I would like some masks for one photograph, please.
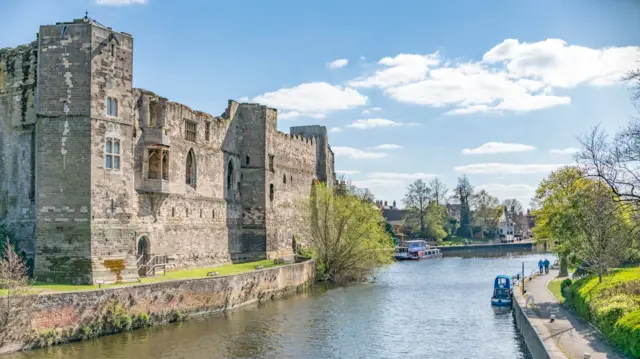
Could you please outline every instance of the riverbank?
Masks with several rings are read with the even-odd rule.
[[[628,355],[635,358],[640,357],[640,267],[615,270],[604,276],[601,284],[597,276],[590,276],[575,281],[560,294],[565,298],[565,303],[585,320],[594,324],[607,339]]]
[[[571,358],[583,358],[585,353],[591,353],[591,359],[623,359],[614,348],[604,341],[596,330],[570,310],[564,307],[560,302],[547,288],[548,282],[559,274],[557,270],[552,270],[548,275],[534,276],[530,281],[526,281],[525,286],[526,294],[522,295],[518,287],[514,292],[514,309],[516,313],[516,323],[534,357],[558,359]],[[556,316],[554,322],[550,321],[552,315]],[[529,299],[529,307],[525,306]],[[519,311],[524,315],[518,316]]]
[[[304,262],[251,271],[239,274],[205,278],[175,280],[119,287],[61,293],[41,294],[37,296],[31,310],[30,331],[25,328],[12,328],[11,338],[0,346],[0,353],[29,349],[75,341],[162,323],[180,321],[186,318],[224,311],[243,305],[276,298],[288,292],[298,291],[311,284],[315,278],[315,261],[309,260]]]
[[[482,253],[489,253],[530,252],[536,252],[537,248],[536,244],[530,241],[526,241],[522,242],[510,243],[486,244],[456,245],[436,246],[445,255],[458,255]]]

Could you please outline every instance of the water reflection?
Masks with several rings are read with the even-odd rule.
[[[10,355],[6,359],[49,358],[53,359],[106,358],[136,358],[140,359],[179,358],[197,359],[224,358],[506,358],[530,358],[513,323],[513,317],[509,309],[490,307],[493,279],[498,274],[512,274],[520,271],[524,261],[527,273],[534,268],[539,258],[536,254],[522,257],[496,258],[467,258],[451,257],[435,260],[394,264],[377,274],[375,283],[328,290],[322,288],[290,298],[250,307],[220,315],[200,318],[179,324],[163,326],[40,350]]]

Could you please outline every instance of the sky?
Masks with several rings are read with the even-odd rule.
[[[518,198],[526,207],[540,180],[562,165],[574,163],[573,154],[579,147],[578,138],[597,125],[612,133],[624,126],[636,112],[630,99],[630,89],[619,78],[640,64],[640,0],[491,1],[463,0],[436,1],[328,0],[321,1],[299,0],[172,1],[166,0],[2,0],[0,7],[0,49],[34,41],[39,26],[88,16],[111,28],[134,36],[134,86],[147,89],[192,108],[216,115],[222,114],[229,99],[261,103],[278,109],[278,129],[287,133],[290,126],[317,124],[327,126],[337,170],[359,187],[370,189],[378,199],[400,204],[409,182],[439,177],[453,190],[458,177],[466,173],[475,189],[484,189],[501,199]]]

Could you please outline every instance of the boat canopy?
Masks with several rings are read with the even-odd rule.
[[[506,275],[498,275],[495,280],[494,284],[494,288],[505,288],[507,289],[511,288],[511,277]]]

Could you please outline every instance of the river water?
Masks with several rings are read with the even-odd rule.
[[[113,358],[157,359],[168,358],[202,359],[229,358],[476,358],[506,359],[531,358],[515,327],[512,312],[491,308],[490,301],[494,276],[501,274],[514,274],[521,271],[523,261],[527,275],[534,269],[540,255],[483,258],[446,257],[442,259],[396,263],[378,273],[373,283],[326,290],[318,289],[285,299],[243,308],[224,314],[200,318],[173,325],[166,325],[45,349],[8,355],[5,359],[49,358],[54,359],[90,358],[94,359]]]

